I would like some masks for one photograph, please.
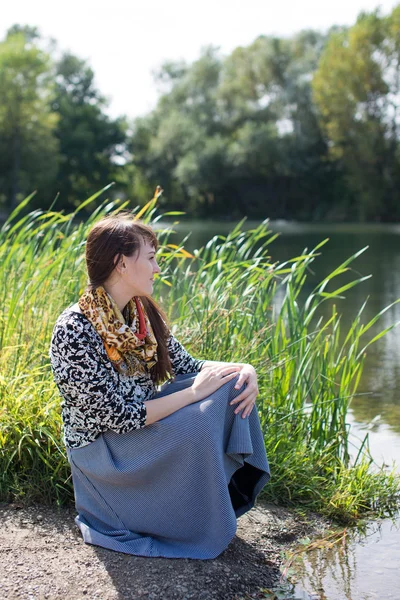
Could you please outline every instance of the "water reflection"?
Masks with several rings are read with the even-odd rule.
[[[350,455],[353,459],[357,456],[358,450],[366,434],[368,434],[368,445],[370,453],[374,460],[374,464],[378,469],[382,466],[393,468],[393,463],[398,472],[400,469],[400,437],[393,427],[390,426],[379,418],[372,423],[359,422],[354,420],[354,411],[350,410],[346,421],[351,424],[351,428],[349,437],[350,447]]]
[[[294,564],[296,572],[296,581],[292,595],[292,599],[304,597],[304,591],[321,600],[374,600],[380,598],[398,600],[399,596],[400,575],[399,571],[400,561],[400,521],[386,519],[380,522],[369,523],[364,530],[349,532],[340,543],[328,548],[315,549],[311,552],[299,554]]]

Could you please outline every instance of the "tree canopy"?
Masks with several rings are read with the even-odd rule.
[[[49,51],[42,49],[45,45],[36,28],[15,25],[8,32],[4,41],[0,43],[0,95],[2,99],[0,106],[0,203],[7,211],[36,189],[37,195],[33,202],[36,206],[47,208],[59,194],[59,206],[72,207],[107,184],[116,177],[118,168],[116,160],[125,149],[126,127],[125,118],[110,120],[105,111],[107,103],[93,84],[94,73],[85,62],[70,54],[64,54],[56,60]]]
[[[215,47],[206,48],[194,63],[167,61],[154,75],[160,91],[157,107],[147,114],[130,122],[126,117],[112,118],[107,114],[107,102],[95,85],[93,71],[85,61],[46,42],[35,27],[14,25],[0,44],[0,204],[7,212],[36,188],[35,204],[46,209],[57,196],[58,207],[72,207],[114,180],[114,194],[140,205],[147,201],[158,183],[164,190],[163,202],[167,208],[185,210],[190,216],[232,218],[243,216],[312,220],[399,220],[398,196],[400,172],[399,160],[400,56],[400,6],[384,17],[378,11],[360,14],[353,27],[336,26],[324,34],[309,29],[287,38],[261,35],[249,46],[239,47],[226,57]]]
[[[329,142],[329,153],[331,160],[341,163],[349,189],[353,192],[354,203],[348,212],[353,218],[364,220],[400,218],[398,204],[400,176],[399,152],[400,66],[400,5],[389,16],[382,19],[377,11],[371,14],[361,14],[352,29],[331,34],[313,80],[314,100],[319,110],[321,126]]]

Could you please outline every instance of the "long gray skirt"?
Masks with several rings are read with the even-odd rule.
[[[128,554],[156,557],[210,559],[219,555],[234,537],[237,526],[236,519],[253,507],[257,496],[269,479],[269,468],[259,418],[255,407],[247,419],[233,413],[236,406],[228,403],[243,390],[235,390],[236,377],[207,398],[185,407],[158,422],[122,435],[108,430],[93,442],[81,448],[67,450],[72,472],[77,513],[76,521],[85,542]],[[177,376],[176,381],[165,386],[154,398],[167,395],[191,385],[195,375]]]

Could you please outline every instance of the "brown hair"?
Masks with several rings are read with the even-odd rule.
[[[90,231],[86,242],[86,262],[89,280],[89,288],[95,289],[103,284],[109,278],[121,256],[132,256],[140,251],[141,243],[148,241],[157,251],[158,245],[158,240],[153,230],[147,225],[138,220],[134,220],[132,213],[120,213],[116,215],[106,216],[96,223]],[[158,360],[149,372],[154,383],[160,383],[173,373],[167,345],[169,330],[165,313],[149,295],[141,298],[157,340],[158,346],[157,350]]]

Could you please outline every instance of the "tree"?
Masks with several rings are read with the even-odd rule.
[[[94,72],[84,61],[71,54],[64,54],[56,66],[56,93],[51,107],[59,116],[55,134],[58,140],[60,149],[60,162],[59,173],[54,191],[60,194],[59,203],[63,206],[74,206],[118,177],[118,172],[126,159],[125,134],[127,126],[125,118],[111,119],[105,112],[107,104],[105,99],[94,86]]]
[[[193,198],[197,196],[198,209],[203,203],[205,211],[212,194],[212,182],[206,178],[202,180],[202,184],[199,188],[200,178],[187,180],[190,158],[194,160],[202,160],[202,154],[211,137],[218,134],[221,127],[215,112],[215,93],[218,82],[221,65],[217,49],[207,48],[199,59],[190,67],[181,63],[174,64],[168,63],[157,73],[156,78],[168,91],[160,99],[156,109],[149,116],[135,120],[130,147],[136,172],[134,185],[136,192],[141,186],[143,179],[152,182],[152,187],[160,182],[165,191],[165,197],[173,200],[174,208],[194,209]]]
[[[312,100],[310,83],[326,40],[326,36],[314,31],[304,31],[288,39],[260,36],[249,47],[236,49],[224,62],[219,95],[227,122],[231,123],[233,140],[231,151],[234,156],[235,189],[239,191],[237,203],[242,196],[248,213],[253,209],[255,216],[264,216],[307,219],[324,217],[327,212],[329,196],[326,192],[333,177],[337,176],[331,165],[327,166],[325,159],[327,151]]]
[[[166,198],[173,198],[174,205],[198,216],[225,215],[235,217],[245,214],[256,217],[269,215],[279,217],[300,215],[304,218],[318,211],[322,215],[320,196],[334,172],[334,168],[324,160],[327,150],[312,103],[310,82],[326,38],[315,32],[304,32],[288,40],[262,36],[247,48],[238,48],[228,57],[222,58],[217,49],[209,48],[191,65],[167,63],[156,76],[164,91],[156,108],[150,115],[135,122],[131,145],[136,181],[152,180],[163,185]],[[142,189],[142,182],[136,189]]]
[[[21,28],[14,26],[9,32],[5,40],[0,43],[0,95],[2,99],[0,107],[0,200],[10,210],[23,198],[38,187],[43,197],[50,191],[50,184],[57,174],[58,160],[58,145],[54,133],[57,122],[57,115],[49,108],[53,92],[50,57],[35,45],[37,33],[33,28]]]
[[[335,161],[340,161],[348,183],[356,198],[354,217],[362,220],[400,218],[398,205],[400,177],[399,160],[399,128],[400,60],[400,6],[387,17],[381,17],[378,10],[371,14],[361,14],[353,28],[333,33],[326,47],[313,81],[314,98],[320,114],[320,121],[328,142],[330,157]]]

